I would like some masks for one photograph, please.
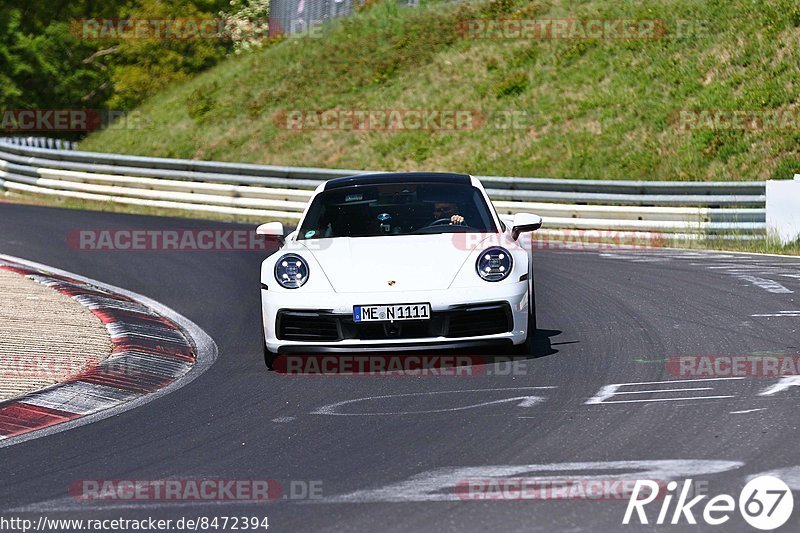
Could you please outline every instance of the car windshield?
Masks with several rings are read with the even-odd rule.
[[[386,183],[382,184],[357,185],[324,191],[317,195],[309,208],[298,233],[298,240],[340,237],[367,237],[459,232],[495,232],[496,228],[491,212],[479,190],[470,185],[462,184],[420,183]]]

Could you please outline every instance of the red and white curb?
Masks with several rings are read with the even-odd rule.
[[[187,384],[211,366],[217,357],[217,347],[211,338],[199,327],[174,311],[146,297],[90,279],[18,258],[0,255],[0,268],[11,270],[69,296],[90,310],[104,323],[111,337],[113,347],[110,357],[88,370],[61,383],[0,403],[0,448],[75,427],[114,415],[148,402]]]

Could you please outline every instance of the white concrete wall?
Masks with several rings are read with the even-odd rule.
[[[792,242],[800,237],[800,174],[796,174],[793,180],[773,180],[767,181],[766,190],[766,218],[768,235],[773,235],[779,238],[783,244]]]

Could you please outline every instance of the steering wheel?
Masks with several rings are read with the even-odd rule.
[[[451,222],[451,218],[447,217],[449,218],[441,218],[434,221],[426,226],[424,227],[430,227],[448,224],[452,223]],[[457,224],[460,225],[462,224]]]
[[[451,223],[451,218],[442,218],[436,220],[425,226],[419,228],[412,232],[412,233],[416,234],[421,233],[425,233],[430,228],[451,224],[460,228],[471,228],[465,222],[457,223]]]

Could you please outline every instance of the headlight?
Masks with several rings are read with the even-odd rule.
[[[506,278],[511,272],[513,265],[513,260],[510,253],[505,249],[501,247],[492,247],[482,251],[476,262],[476,270],[480,277],[487,281],[494,282],[500,281]]]
[[[298,288],[305,284],[309,276],[309,268],[307,263],[301,256],[294,254],[288,254],[281,257],[277,262],[275,266],[275,279],[283,288],[292,289]]]

